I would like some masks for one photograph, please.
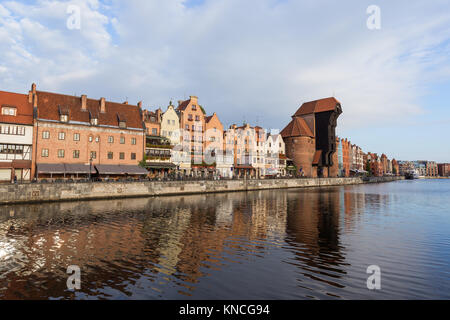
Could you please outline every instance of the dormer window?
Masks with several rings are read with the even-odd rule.
[[[16,116],[17,114],[17,109],[14,107],[8,107],[4,106],[6,107],[2,107],[2,115]]]
[[[119,128],[124,128],[128,127],[126,125],[126,118],[118,114],[117,115],[118,122],[119,124]]]
[[[98,125],[98,118],[91,118],[91,125]]]
[[[69,110],[67,108],[59,107],[59,111],[60,119],[61,122],[68,122],[69,120]]]

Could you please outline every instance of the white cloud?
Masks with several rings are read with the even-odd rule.
[[[11,1],[0,4],[0,65],[3,69],[0,84],[3,89],[27,90],[32,81],[36,81],[39,88],[121,100],[127,97],[132,103],[143,99],[147,106],[165,106],[171,98],[176,101],[192,94],[197,95],[209,114],[216,110],[224,123],[259,120],[260,125],[275,127],[284,126],[301,102],[334,94],[343,104],[344,112],[340,123],[348,128],[369,125],[366,120],[398,121],[398,117],[428,112],[419,102],[430,81],[450,78],[448,47],[450,15],[443,2],[429,3],[381,2],[382,28],[378,32],[366,29],[366,9],[369,4],[358,1],[350,3],[255,0],[246,1],[230,0],[207,1],[202,5],[189,8],[184,1],[103,1],[89,0],[66,1],[40,0],[34,6]],[[79,5],[82,9],[82,28],[78,32],[65,29],[67,3]],[[4,77],[5,70],[12,73]]]

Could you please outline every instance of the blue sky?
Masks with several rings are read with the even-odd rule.
[[[450,162],[450,151],[446,137],[450,122],[450,3],[446,0],[437,0],[430,3],[422,1],[336,1],[254,0],[174,0],[170,1],[142,0],[84,0],[62,1],[51,0],[17,1],[0,0],[0,90],[27,92],[32,82],[37,82],[38,89],[120,101],[128,99],[132,104],[142,100],[146,108],[166,107],[170,100],[177,101],[196,94],[208,113],[217,112],[224,125],[246,121],[266,127],[282,129],[302,102],[333,95],[342,103],[344,112],[338,123],[338,134],[361,146],[366,151],[381,153],[399,159],[425,159]],[[381,26],[380,30],[369,30],[366,25],[368,6],[375,3],[380,7]],[[66,11],[69,5],[79,6],[81,15],[81,29],[69,30],[66,25],[69,16]]]

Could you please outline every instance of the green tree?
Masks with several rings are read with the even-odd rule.
[[[372,174],[371,170],[370,161],[367,161],[366,165],[366,169],[368,176],[371,176]]]
[[[138,165],[144,168],[146,167],[147,155],[144,153],[143,159],[140,161]]]

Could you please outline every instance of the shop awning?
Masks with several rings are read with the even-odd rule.
[[[145,175],[149,173],[146,169],[136,165],[95,165],[96,169],[97,169],[99,174],[102,175]]]
[[[249,165],[238,165],[233,168],[237,169],[255,169],[253,166]]]
[[[148,173],[148,171],[144,168],[141,167],[137,165],[120,165],[121,168],[124,173],[124,174],[133,175],[147,175]]]
[[[12,167],[18,169],[31,169],[32,163],[32,161],[30,160],[13,160],[12,163]]]
[[[89,170],[90,166],[89,165],[81,164],[64,164],[66,174],[89,174]],[[91,174],[95,174],[97,172],[96,171],[93,165],[91,168]]]
[[[172,163],[164,162],[147,162],[146,165],[147,168],[154,169],[172,169],[176,168],[176,165]]]
[[[52,164],[38,163],[37,166],[37,173],[40,174],[63,174],[65,173],[65,169],[64,164],[58,163],[60,164]]]
[[[97,170],[99,174],[115,174],[120,175],[124,174],[121,169],[120,166],[121,165],[95,165],[95,167]]]

